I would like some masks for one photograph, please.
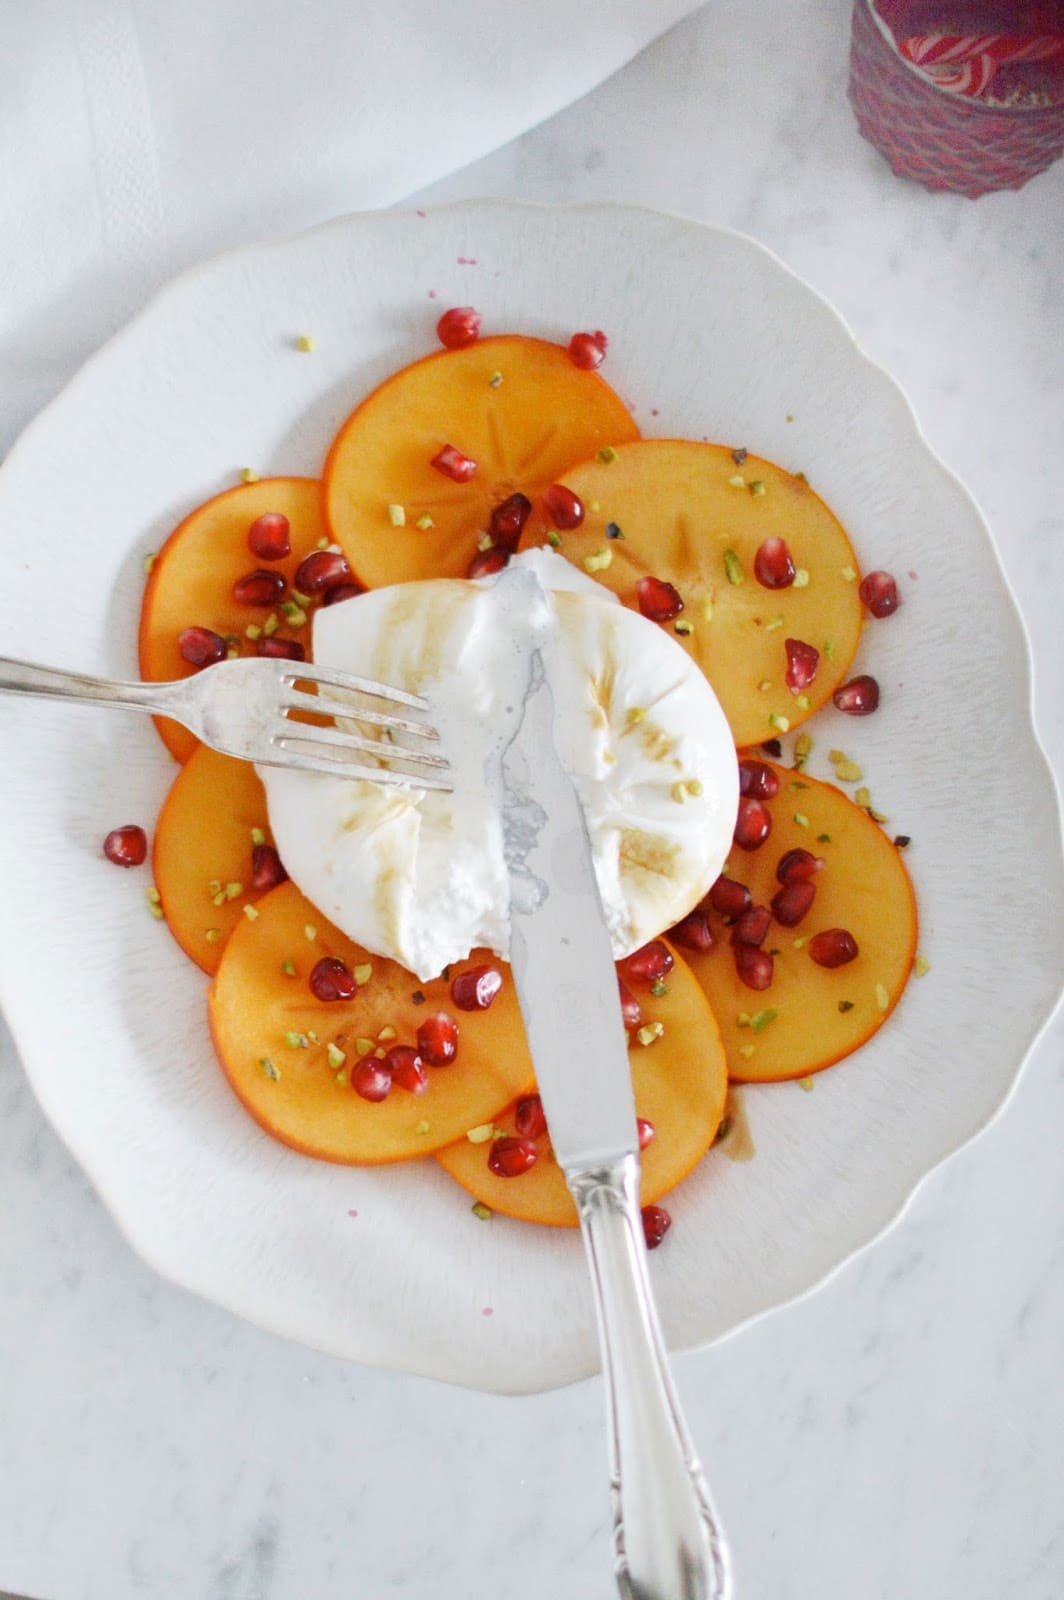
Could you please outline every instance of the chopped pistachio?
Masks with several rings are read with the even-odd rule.
[[[796,698],[795,703],[796,707],[803,711],[808,711],[811,703],[808,696],[804,694],[799,694]]]
[[[806,829],[809,825],[809,818],[803,813],[797,812],[793,814],[793,822],[797,825]]]
[[[679,636],[688,636],[694,633],[694,625],[689,619],[680,619],[674,623],[674,630]]]
[[[160,891],[153,885],[148,887],[144,891],[145,897],[149,904],[154,905],[159,905],[161,901]]]
[[[477,1201],[471,1207],[472,1214],[482,1221],[491,1220],[493,1216],[491,1209],[483,1202]]]
[[[846,583],[851,583],[855,581],[857,575],[855,569],[849,565],[845,565],[840,570],[840,574]]]
[[[204,937],[206,942],[210,944],[218,942],[221,938],[221,930],[216,927],[210,927],[205,930]]]
[[[312,604],[312,597],[293,588],[292,593],[292,597],[298,606],[305,608]]]
[[[228,899],[223,888],[212,896],[212,903],[215,907],[219,907],[225,904]]]
[[[224,890],[225,898],[231,901],[241,896],[244,892],[244,887],[242,883],[237,881],[226,883]]]
[[[656,997],[662,997],[668,994],[669,990],[667,985],[662,978],[656,978],[651,984],[651,993]]]
[[[764,679],[759,682],[758,686],[759,692],[768,692],[773,688],[772,680]]]
[[[889,1004],[889,995],[887,989],[883,984],[877,983],[875,987],[875,995],[878,1008],[882,1011],[886,1011]]]
[[[585,570],[591,573],[605,570],[611,565],[613,558],[613,552],[608,547],[604,546],[585,557],[583,563]]]
[[[249,467],[243,467],[240,472],[240,477],[244,483],[250,483],[259,481],[259,474],[253,469]]]
[[[751,1014],[745,1011],[741,1011],[737,1014],[736,1021],[736,1025],[741,1028],[745,1028],[750,1026],[751,1018]]]
[[[750,1027],[754,1033],[759,1033],[775,1020],[778,1014],[775,1009],[764,1009],[756,1012],[751,1016]]]
[[[825,843],[832,842],[832,836],[828,833],[824,832],[817,835],[817,843]]]
[[[725,550],[723,559],[728,580],[733,586],[740,586],[744,581],[744,574],[742,564],[736,552],[729,548]]]
[[[386,1049],[382,1046],[378,1046],[374,1049],[373,1054],[375,1059],[382,1060],[386,1057],[387,1053]]]
[[[871,803],[870,790],[866,787],[859,787],[854,794],[854,800],[857,805],[863,807],[868,807]]]
[[[397,503],[390,503],[387,508],[390,525],[394,527],[401,527],[406,525],[406,514],[404,505]]]
[[[336,1069],[342,1067],[346,1060],[346,1053],[333,1042],[329,1042],[326,1052],[328,1063],[332,1068]]]
[[[397,1037],[397,1032],[395,1028],[390,1025],[386,1025],[379,1030],[377,1037],[379,1043],[389,1042]]]
[[[148,909],[153,918],[157,920],[164,920],[164,911],[162,905],[149,902]]]
[[[640,723],[645,719],[647,712],[646,708],[633,706],[628,708],[626,715],[626,720],[629,725],[635,725]]]
[[[797,1080],[799,1088],[807,1092],[811,1092],[814,1087],[814,1081],[812,1077],[808,1076]]]
[[[843,1014],[846,1013],[854,1008],[854,1002],[847,1000],[840,1000],[838,1003],[838,1011]]]
[[[417,518],[415,525],[419,530],[426,531],[436,526],[434,520],[427,512]]]
[[[785,619],[783,614],[777,614],[769,623],[765,624],[764,632],[776,631],[784,625]]]
[[[804,763],[813,748],[813,741],[809,733],[800,733],[796,739],[794,749],[795,756],[798,761]]]
[[[265,1076],[270,1080],[274,1082],[280,1081],[281,1077],[281,1072],[268,1056],[260,1059],[260,1068]]]
[[[706,598],[701,603],[700,610],[703,619],[707,621],[712,620],[713,612],[713,600]]]
[[[226,653],[227,658],[231,660],[239,658],[241,653],[238,645],[228,645]]]
[[[793,949],[803,949],[809,941],[809,935],[801,935],[793,940]]]
[[[360,1057],[370,1054],[374,1049],[375,1043],[371,1038],[357,1037],[355,1043],[356,1050]]]
[[[316,542],[316,548],[320,550],[325,550],[329,548],[330,541],[327,536],[321,536]]]
[[[208,886],[208,894],[214,896],[222,892],[223,886],[220,880],[210,880]]]
[[[889,820],[887,816],[869,805],[868,813],[872,820],[881,825],[885,825]]]
[[[367,963],[354,966],[353,973],[356,983],[360,988],[369,983],[373,974],[372,964]]]
[[[334,1082],[339,1085],[347,1084],[348,1080],[347,1072],[343,1067],[334,1074]]]
[[[297,350],[303,353],[311,353],[315,347],[315,342],[313,337],[308,334],[300,334],[295,341]]]
[[[503,381],[503,375],[501,371],[496,370],[490,376],[488,380],[489,387],[494,389],[499,387]]]
[[[836,652],[836,643],[832,640],[826,640],[823,647],[824,654],[828,660],[834,659]]]
[[[304,926],[304,933],[307,940],[313,942],[317,937],[317,930],[315,926],[309,923]]]
[[[790,722],[788,718],[782,715],[775,713],[770,713],[768,720],[769,724],[779,732],[784,733],[788,732],[790,727]]]
[[[917,977],[921,977],[927,974],[930,970],[930,963],[921,955],[917,955],[914,964],[914,972]]]
[[[154,566],[156,559],[155,553],[148,553],[143,557],[142,564],[142,569],[145,576],[150,574]]]
[[[696,778],[686,780],[685,785],[688,794],[694,797],[698,797],[702,795],[703,791],[703,786],[700,780]]]
[[[495,1133],[494,1123],[489,1121],[466,1131],[466,1139],[475,1145],[485,1143],[493,1138]]]
[[[837,778],[844,782],[853,783],[859,782],[863,777],[863,771],[857,763],[844,757],[835,763]]]
[[[589,499],[587,509],[594,513],[598,513],[601,509],[601,503],[596,499]]]
[[[416,1125],[414,1130],[415,1134],[420,1136],[427,1135],[430,1131],[431,1125],[427,1120],[422,1119]]]
[[[242,909],[245,916],[250,922],[258,919],[260,914],[258,910],[253,904],[245,903]]]
[[[293,1049],[305,1049],[309,1048],[309,1040],[305,1034],[295,1030],[290,1030],[285,1032],[284,1037],[284,1042],[287,1047]]]
[[[264,830],[260,827],[252,827],[250,831],[251,835],[251,841],[253,846],[260,846],[265,844],[266,840],[266,835]]]
[[[729,486],[736,488],[742,488],[746,486],[744,477],[737,473],[728,479]]]
[[[477,548],[478,552],[483,553],[494,547],[494,541],[489,533],[484,533],[477,542]]]
[[[550,530],[547,535],[547,541],[552,548],[557,549],[561,547],[562,541],[557,532]]]
[[[808,570],[801,567],[796,567],[792,585],[795,588],[803,588],[809,585],[810,577]]]
[[[664,1024],[659,1021],[654,1021],[639,1028],[636,1035],[641,1045],[649,1046],[664,1034]]]
[[[760,497],[766,495],[766,486],[763,480],[756,479],[750,482],[747,486],[751,495],[755,497]]]
[[[271,612],[263,626],[263,634],[267,637],[271,637],[278,630],[280,623],[276,613]]]
[[[304,626],[307,620],[307,612],[294,600],[290,600],[283,603],[281,607],[292,629],[298,629]]]
[[[745,1044],[739,1047],[739,1054],[746,1059],[750,1058],[755,1054],[756,1046],[752,1044]]]
[[[297,974],[295,964],[289,959],[285,959],[281,965],[281,970],[284,975],[294,978]]]
[[[612,464],[617,458],[617,451],[611,446],[607,445],[600,448],[597,453],[597,459],[604,464]]]
[[[263,630],[261,626],[257,624],[249,624],[245,629],[245,634],[247,638],[253,641],[257,641],[262,635]]]
[[[686,801],[687,795],[686,785],[680,781],[676,781],[671,788],[671,797],[674,802],[682,804]]]

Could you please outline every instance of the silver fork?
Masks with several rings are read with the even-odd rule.
[[[219,662],[181,681],[152,683],[114,681],[0,657],[0,692],[146,712],[176,720],[208,746],[224,754],[265,765],[391,784],[413,784],[420,788],[450,791],[448,760],[430,748],[439,735],[428,722],[362,703],[367,699],[422,714],[429,710],[428,701],[415,694],[363,677],[282,658],[248,658]],[[290,720],[292,712],[310,712],[377,730],[375,738],[338,726],[315,726]],[[353,761],[356,754],[369,754],[387,766]],[[317,693],[298,688],[299,683],[314,683]]]

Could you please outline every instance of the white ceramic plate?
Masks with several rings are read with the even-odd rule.
[[[881,679],[884,705],[868,722],[820,714],[811,772],[831,775],[820,755],[835,744],[858,756],[892,831],[909,833],[930,970],[860,1056],[818,1077],[812,1094],[790,1084],[745,1090],[757,1157],[743,1166],[714,1152],[669,1202],[675,1227],[652,1267],[671,1344],[695,1346],[806,1290],[895,1219],[923,1175],[982,1128],[1001,1106],[1054,999],[1063,896],[1054,787],[1030,725],[1028,656],[1020,623],[983,523],[969,496],[928,450],[897,387],[865,359],[834,312],[767,252],[745,238],[641,210],[472,203],[436,211],[358,215],[303,237],[234,253],[180,278],[98,355],[27,432],[0,472],[0,524],[6,587],[3,650],[17,656],[133,677],[142,558],[192,505],[236,480],[238,469],[315,474],[340,419],[387,371],[434,348],[434,320],[445,305],[475,303],[489,328],[564,338],[576,327],[604,327],[612,337],[608,372],[647,432],[741,443],[807,475],[847,525],[863,563],[899,574],[906,604],[894,620],[869,626],[859,660]],[[8,701],[0,706],[1,732],[20,752],[5,763],[0,836],[0,993],[38,1098],[136,1249],[164,1275],[266,1327],[336,1354],[488,1389],[522,1391],[566,1383],[598,1364],[579,1237],[471,1215],[469,1199],[432,1161],[364,1171],[314,1163],[269,1140],[234,1100],[210,1050],[202,978],[145,909],[146,871],[119,873],[99,855],[104,832],[131,819],[151,825],[174,769],[147,720]],[[312,356],[294,350],[301,332],[315,336]]]

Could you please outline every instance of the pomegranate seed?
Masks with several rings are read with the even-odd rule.
[[[759,547],[754,558],[754,571],[756,579],[762,586],[773,590],[786,588],[792,585],[796,574],[796,568],[785,540],[780,537],[769,537]]]
[[[363,594],[365,590],[359,583],[352,581],[336,583],[326,589],[322,597],[322,605],[328,606],[345,601]]]
[[[709,905],[723,917],[738,918],[752,903],[751,891],[743,884],[722,874],[713,885],[709,892]]]
[[[836,690],[833,696],[833,704],[841,711],[849,715],[858,716],[869,715],[877,709],[879,702],[879,687],[875,678],[869,675],[860,675]]]
[[[508,565],[510,558],[510,553],[504,549],[494,547],[477,554],[471,562],[467,572],[467,577],[473,580],[499,572]]]
[[[824,859],[815,856],[806,849],[796,848],[786,852],[781,856],[776,869],[777,880],[783,885],[792,881],[812,879],[824,866]]]
[[[298,566],[293,581],[293,588],[307,595],[318,594],[340,583],[350,581],[352,574],[346,558],[342,552],[327,550],[312,551]]]
[[[671,1214],[664,1208],[657,1205],[647,1205],[640,1210],[645,1243],[648,1250],[656,1249],[662,1242],[672,1223]]]
[[[481,315],[473,307],[455,307],[447,310],[439,319],[436,329],[437,336],[444,347],[450,349],[465,348],[477,340],[481,323]]]
[[[637,1117],[636,1122],[639,1149],[644,1150],[654,1139],[656,1130],[653,1123],[648,1119]]]
[[[393,1082],[412,1094],[419,1095],[428,1088],[428,1077],[420,1055],[416,1049],[407,1045],[399,1045],[389,1048],[381,1064],[389,1072]]]
[[[309,976],[309,987],[316,998],[324,1003],[353,999],[357,991],[357,983],[349,968],[339,957],[323,957],[316,963]]]
[[[654,940],[627,956],[623,963],[624,970],[627,976],[637,982],[651,983],[664,978],[674,965],[674,958],[665,945],[659,940]]]
[[[147,852],[147,838],[144,830],[138,825],[125,825],[109,832],[103,841],[103,850],[106,858],[115,864],[127,868],[139,865],[145,860]]]
[[[858,945],[850,932],[846,929],[834,928],[817,933],[809,942],[809,954],[818,965],[828,968],[833,968],[847,964],[856,958],[859,953]]]
[[[745,945],[753,947],[757,947],[761,945],[771,926],[771,914],[767,906],[755,905],[742,913],[733,926],[730,941],[733,946]]]
[[[526,1139],[536,1139],[547,1132],[547,1125],[542,1106],[541,1097],[537,1094],[530,1094],[520,1097],[516,1102],[514,1120],[518,1134]]]
[[[866,575],[859,587],[860,598],[875,618],[884,618],[894,613],[901,602],[896,583],[892,575],[885,571],[877,570]]]
[[[261,607],[270,607],[280,600],[286,589],[286,580],[281,572],[259,569],[245,575],[234,582],[232,590],[233,599],[239,604]]]
[[[555,527],[562,531],[572,530],[581,525],[584,520],[585,510],[582,500],[572,491],[562,484],[552,484],[543,494],[543,504]]]
[[[446,444],[430,462],[430,466],[443,475],[458,483],[467,483],[477,471],[477,461],[465,455],[452,445]]]
[[[258,657],[285,659],[304,661],[306,657],[305,646],[298,641],[273,637],[261,637],[256,643],[256,653]]]
[[[494,1141],[488,1156],[488,1166],[491,1171],[501,1177],[515,1177],[526,1173],[536,1162],[538,1154],[535,1144],[524,1138],[516,1138],[507,1136]]]
[[[739,761],[739,778],[740,794],[763,799],[773,798],[780,790],[780,778],[777,772],[766,763],[751,759],[744,759]]]
[[[198,668],[203,668],[225,659],[228,647],[226,640],[216,633],[204,627],[194,626],[182,630],[178,637],[179,652],[183,660]]]
[[[678,591],[671,583],[652,576],[646,576],[638,581],[636,588],[638,606],[642,615],[652,621],[661,622],[667,621],[679,615],[684,610],[684,603]]]
[[[268,845],[262,844],[253,846],[252,855],[251,888],[257,892],[264,892],[286,881],[289,876],[276,849]]]
[[[769,987],[773,979],[774,961],[771,954],[755,946],[744,944],[740,944],[735,947],[734,956],[737,975],[742,983],[753,990],[762,991]]]
[[[740,799],[738,815],[734,833],[735,843],[746,852],[758,849],[767,839],[771,831],[772,821],[771,813],[760,799],[745,796]]]
[[[357,1062],[351,1073],[351,1086],[363,1098],[372,1102],[380,1102],[386,1098],[392,1088],[392,1079],[383,1062],[368,1054]]]
[[[779,924],[786,927],[792,927],[801,922],[811,907],[816,895],[816,884],[809,879],[797,878],[783,884],[771,900],[772,913]]]
[[[642,1022],[642,1015],[641,1004],[618,975],[618,984],[623,1024],[627,1031],[631,1031],[639,1027]]]
[[[456,1059],[459,1037],[458,1025],[448,1013],[442,1011],[426,1019],[417,1030],[417,1045],[422,1058],[427,1064],[438,1067],[448,1065]]]
[[[695,910],[670,930],[669,936],[672,941],[684,948],[699,952],[703,952],[712,948],[715,942],[706,911]]]
[[[523,493],[515,492],[493,509],[489,521],[489,533],[496,546],[511,553],[517,550],[521,535],[532,509],[530,500]]]
[[[820,652],[814,647],[803,641],[791,638],[784,640],[787,662],[785,680],[792,693],[798,694],[811,684],[816,676],[819,664]]]
[[[572,337],[568,348],[570,357],[574,364],[584,370],[591,370],[600,366],[605,357],[608,344],[607,336],[600,330],[593,332],[577,332]]]
[[[461,1010],[471,1011],[488,1009],[501,989],[503,980],[498,970],[489,966],[478,966],[456,976],[451,985],[451,995],[454,1002]]]
[[[252,553],[262,560],[280,560],[290,555],[291,547],[289,518],[280,513],[265,513],[252,522],[248,531],[247,542]]]

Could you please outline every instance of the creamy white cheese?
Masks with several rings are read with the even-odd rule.
[[[509,889],[500,819],[484,774],[519,715],[528,657],[493,600],[493,581],[434,580],[377,590],[316,613],[313,660],[424,694],[452,767],[452,794],[261,768],[275,840],[291,877],[313,903],[349,936],[376,953],[393,957],[425,981],[480,946],[506,957],[509,937]],[[602,902],[618,959],[675,923],[704,894],[718,873],[730,846],[737,803],[737,763],[728,725],[704,676],[666,631],[629,610],[559,557],[537,553],[529,564],[551,592],[544,601],[553,615],[552,685],[557,708],[556,745],[584,804]]]

